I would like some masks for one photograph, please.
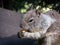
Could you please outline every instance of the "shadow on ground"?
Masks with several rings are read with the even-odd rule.
[[[0,45],[33,45],[33,44],[35,40],[29,39],[23,39],[19,38],[15,35],[13,36],[4,38],[0,38]]]

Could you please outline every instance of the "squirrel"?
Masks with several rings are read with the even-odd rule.
[[[19,32],[21,34],[19,35],[22,39],[24,37],[25,38],[36,39],[38,43],[38,45],[42,45],[39,43],[41,41],[38,39],[43,39],[41,38],[46,37],[44,39],[45,43],[44,41],[43,45],[50,45],[55,44],[55,43],[58,39],[60,35],[59,36],[60,32],[60,14],[58,13],[54,10],[49,11],[45,13],[44,14],[39,11],[39,10],[32,9],[30,10],[25,14],[24,14],[21,24],[21,28],[25,29],[24,30]],[[22,37],[22,35],[23,35],[23,36]]]

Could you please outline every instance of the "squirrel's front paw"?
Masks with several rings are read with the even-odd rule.
[[[24,36],[24,32],[26,32],[26,30],[22,29],[22,31],[21,29],[19,33],[18,31],[18,36],[19,38],[23,38]]]

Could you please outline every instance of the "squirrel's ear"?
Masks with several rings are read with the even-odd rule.
[[[36,13],[38,16],[38,18],[41,14],[41,10],[40,12],[41,8],[42,7],[38,6],[36,8]]]
[[[41,13],[40,10],[36,10],[36,13],[38,16],[39,17]]]

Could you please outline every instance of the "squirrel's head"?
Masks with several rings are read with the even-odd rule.
[[[28,31],[34,32],[35,29],[36,31],[39,27],[38,24],[39,26],[39,21],[40,11],[38,10],[34,10],[33,9],[29,10],[25,15],[24,13],[23,18],[21,23],[21,27],[25,29],[26,30],[30,30]]]

